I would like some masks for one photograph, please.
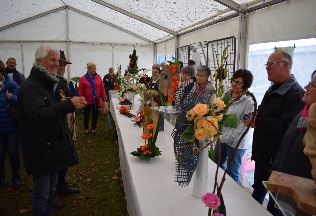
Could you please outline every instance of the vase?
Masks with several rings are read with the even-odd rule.
[[[304,137],[303,142],[305,146],[304,150],[304,154],[308,156],[312,166],[312,170],[311,171],[312,177],[314,180],[314,188],[316,191],[316,103],[314,103],[309,107],[307,126],[307,131]]]
[[[127,98],[130,100],[131,104],[131,109],[135,108],[134,107],[134,98],[136,94],[136,92],[128,91],[127,92]]]
[[[193,179],[193,185],[192,196],[197,198],[201,199],[203,195],[207,192],[208,170],[208,148],[206,148],[199,152],[199,158],[198,162]],[[203,148],[206,144],[207,142],[204,140],[200,141],[199,140],[200,148]]]

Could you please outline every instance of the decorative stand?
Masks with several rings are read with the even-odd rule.
[[[314,188],[314,184],[313,180],[291,175],[284,173],[273,171],[267,183],[267,189],[274,198],[276,202],[277,206],[279,206],[285,215],[298,215],[302,216],[308,215],[312,215],[316,213],[316,194]]]
[[[199,158],[198,162],[193,178],[193,185],[192,196],[200,199],[207,192],[208,172],[208,148],[206,148],[199,152]],[[205,140],[201,140],[203,141],[200,141],[200,148],[204,147],[206,144]]]
[[[134,98],[136,94],[136,92],[127,91],[127,95],[126,95],[128,99],[129,99],[132,104],[131,105],[132,110],[134,106]]]

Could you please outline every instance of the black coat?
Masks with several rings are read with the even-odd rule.
[[[306,129],[303,129],[303,131],[299,131],[297,127],[298,123],[301,113],[299,113],[293,120],[287,130],[282,141],[281,145],[276,158],[273,164],[272,169],[280,172],[287,173],[293,175],[302,177],[312,179],[311,170],[312,170],[312,166],[309,159],[303,152],[305,146],[303,144],[303,138],[306,132]]]
[[[252,152],[252,160],[255,160],[257,164],[267,165],[271,165],[275,159],[276,156],[283,137],[293,117],[303,109],[303,105],[302,98],[305,92],[301,86],[297,82],[293,74],[290,79],[285,82],[275,91],[272,85],[265,94],[261,104],[259,105],[255,123],[256,127],[254,130]]]
[[[44,73],[33,67],[29,77],[22,85],[18,94],[18,109],[21,119],[19,123],[25,168],[27,173],[33,175],[44,175],[57,170],[63,169],[76,164],[78,160],[73,141],[66,123],[66,114],[76,111],[70,100],[61,101],[58,89],[54,92],[54,85],[56,85],[56,81],[54,81]]]

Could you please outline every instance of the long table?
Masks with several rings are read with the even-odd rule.
[[[149,161],[145,161],[131,155],[130,152],[134,151],[140,146],[144,144],[144,140],[141,137],[142,133],[142,129],[134,125],[130,118],[120,114],[116,106],[119,103],[117,98],[112,97],[110,105],[111,114],[116,124],[119,146],[119,153],[120,163],[123,179],[125,195],[129,216],[200,216],[207,215],[208,209],[202,201],[192,196],[192,181],[188,187],[180,187],[175,181],[175,160],[173,146],[173,139],[169,137],[168,131],[160,131],[157,140],[156,144],[162,152],[162,155]],[[239,186],[227,175],[222,192],[224,198],[227,216],[259,216],[272,215],[258,203]],[[213,185],[216,166],[211,160],[208,160],[209,177],[208,192],[212,192]],[[138,104],[136,103],[131,113],[135,113],[138,108]],[[220,179],[224,171],[219,170]]]

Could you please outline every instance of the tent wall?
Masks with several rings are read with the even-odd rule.
[[[124,71],[129,63],[129,57],[135,45],[139,56],[138,65],[141,68],[151,68],[153,61],[153,45],[134,36],[91,18],[70,10],[68,10],[68,14],[69,26],[67,23],[67,10],[61,10],[42,17],[23,23],[1,31],[0,46],[0,59],[5,62],[10,57],[16,58],[17,62],[17,70],[28,76],[34,61],[35,52],[38,46],[44,43],[50,43],[56,46],[57,48],[65,51],[68,58],[73,64],[68,66],[66,69],[68,73],[67,78],[78,76],[82,76],[86,71],[86,62],[93,61],[97,66],[98,72],[102,77],[108,72],[108,68],[113,66],[117,70],[118,64],[122,64],[122,71]],[[69,38],[69,49],[70,53],[67,53],[67,38]]]

